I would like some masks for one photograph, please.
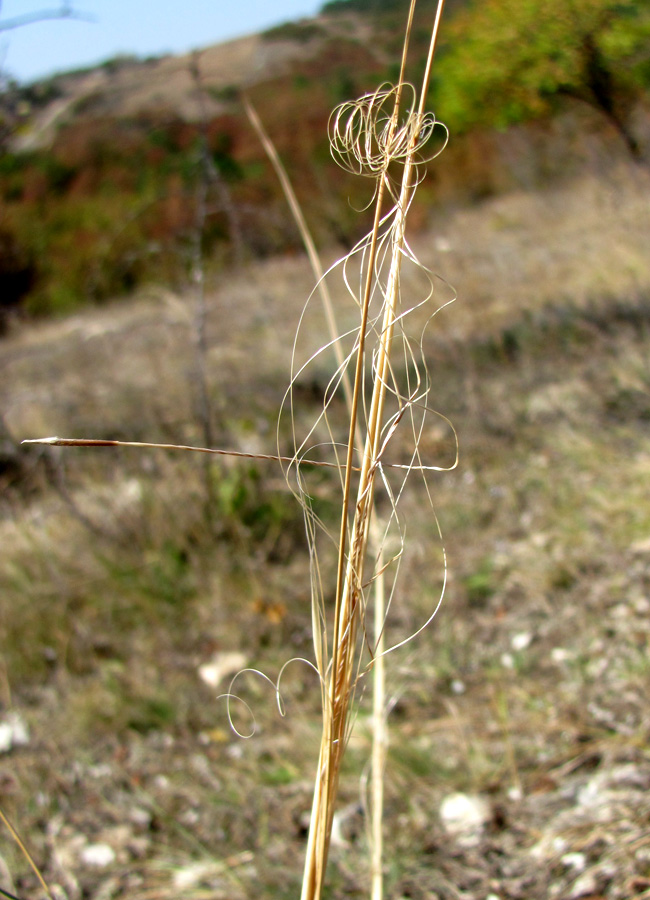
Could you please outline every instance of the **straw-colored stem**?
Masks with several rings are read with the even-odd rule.
[[[380,549],[378,557],[378,567],[381,574],[375,583],[374,603],[375,659],[373,665],[373,737],[371,767],[371,900],[383,900],[383,828],[384,776],[388,737],[386,714],[386,699],[385,644],[385,580],[383,576],[383,555]]]
[[[342,384],[349,412],[352,406],[352,390],[343,355],[334,311],[322,264],[312,236],[285,168],[270,137],[266,131],[257,112],[249,99],[242,94],[242,104],[250,123],[256,132],[275,171],[303,242],[316,282],[325,315],[329,333],[338,366],[343,372]]]
[[[386,719],[384,713],[385,684],[383,648],[384,586],[385,579],[381,565],[375,586],[375,633],[379,635],[378,642],[379,655],[373,670],[373,704],[375,711],[373,732],[372,779],[372,806],[373,828],[371,872],[373,900],[381,900],[383,893],[383,884],[381,866],[382,848],[383,786],[383,759],[386,740]],[[248,119],[258,136],[275,171],[305,247],[319,291],[336,360],[342,373],[343,389],[349,413],[352,419],[352,403],[353,393],[339,340],[336,319],[324,272],[317,249],[286,170],[252,103],[245,96],[241,99]],[[356,446],[361,447],[363,443],[360,426],[357,420],[355,431]],[[379,535],[376,533],[376,542],[379,547]]]
[[[383,876],[382,869],[383,847],[382,833],[383,813],[383,778],[387,740],[387,727],[385,711],[385,661],[384,657],[385,575],[383,570],[379,531],[375,520],[371,524],[371,538],[379,549],[379,571],[374,587],[374,610],[375,658],[373,666],[373,732],[371,778],[371,900],[383,900]],[[342,381],[348,412],[352,412],[352,389],[339,340],[334,311],[319,255],[287,173],[274,145],[251,102],[244,96],[242,100],[248,119],[256,132],[277,175],[286,199],[300,233],[316,280],[337,362],[343,374]],[[357,446],[361,447],[363,442],[358,421],[355,436]],[[402,84],[405,61],[404,53],[400,78]],[[409,33],[412,21],[413,6],[407,28]]]
[[[414,151],[421,129],[413,127],[410,149],[406,157],[393,228],[390,267],[385,296],[384,314],[377,353],[373,389],[367,425],[367,432],[352,524],[349,531],[353,441],[356,424],[364,361],[364,346],[369,304],[375,270],[379,225],[386,181],[388,162],[378,185],[374,224],[370,242],[356,363],[339,547],[339,559],[331,667],[329,674],[329,709],[324,710],[324,727],[314,799],[302,896],[303,900],[316,900],[320,897],[328,853],[335,799],[338,787],[341,762],[345,748],[350,707],[354,691],[355,659],[357,635],[363,602],[362,592],[364,564],[374,497],[374,487],[381,442],[382,425],[393,336],[397,312],[406,215],[414,185]],[[418,115],[418,119],[422,114],[443,2],[439,1]],[[381,863],[375,859],[373,880],[379,884]],[[399,110],[399,92],[391,127],[395,127]]]
[[[345,739],[349,694],[351,649],[356,645],[358,591],[350,591],[352,553],[346,567],[349,507],[352,488],[352,465],[365,358],[365,343],[385,188],[383,178],[378,188],[361,316],[350,418],[339,543],[339,555],[332,655],[327,703],[324,709],[323,729],[303,880],[302,900],[318,900],[321,895],[329,847],[334,801],[337,792],[340,766]],[[365,451],[360,485],[368,478]],[[351,546],[355,544],[353,528]],[[356,524],[359,509],[353,520]]]
[[[339,569],[329,693],[329,708],[326,712],[312,816],[302,900],[314,900],[320,896],[328,852],[335,798],[337,793],[341,761],[345,748],[360,608],[362,602],[361,587],[372,505],[376,458],[381,434],[381,414],[383,409],[399,279],[403,225],[396,228],[399,237],[393,248],[386,306],[366,440],[349,545],[347,555],[348,508],[351,489],[351,467],[353,440],[362,375],[364,341],[376,254],[382,195],[380,190],[370,251],[358,351],[344,495],[344,503],[339,550]],[[404,219],[405,205],[398,217]]]

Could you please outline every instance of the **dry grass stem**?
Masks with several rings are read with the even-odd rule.
[[[376,656],[372,672],[373,694],[371,793],[369,842],[371,849],[370,871],[372,900],[383,900],[383,836],[382,832],[384,773],[388,734],[385,700],[386,677],[384,652],[385,580],[381,564],[374,586],[375,631]],[[274,145],[251,102],[244,95],[243,102],[248,119],[256,132],[275,171],[299,231],[309,259],[321,299],[333,348],[338,366],[343,373],[342,382],[348,413],[352,414],[353,393],[340,342],[337,321],[322,262],[285,168]],[[371,520],[371,543],[381,551],[381,527],[376,517]],[[354,437],[360,448],[364,442],[358,421]],[[405,64],[405,53],[402,60],[402,70]],[[400,74],[400,82],[403,82],[403,70]]]
[[[375,659],[373,669],[373,738],[371,768],[371,816],[370,835],[371,857],[371,900],[383,900],[383,820],[384,798],[384,775],[388,741],[386,698],[385,623],[386,606],[385,595],[385,581],[383,569],[383,553],[380,549],[378,561],[380,574],[375,584],[374,608]]]
[[[366,598],[364,573],[376,483],[384,451],[405,413],[411,413],[421,386],[417,377],[413,390],[401,393],[391,361],[395,329],[405,314],[400,308],[400,274],[405,252],[405,220],[419,176],[416,163],[437,122],[423,110],[443,2],[439,2],[419,106],[403,113],[404,80],[395,87],[385,87],[352,103],[343,104],[332,116],[330,131],[332,147],[346,169],[376,178],[374,223],[370,236],[346,258],[345,263],[361,250],[363,291],[359,301],[360,323],[350,362],[354,356],[353,391],[343,484],[342,511],[338,548],[335,610],[330,644],[321,626],[326,616],[314,613],[316,654],[324,684],[323,732],[316,780],[302,894],[303,900],[317,900],[322,894],[341,764],[349,734],[350,716],[362,664],[359,652],[359,631],[365,632]],[[352,513],[355,439],[366,379],[367,338],[374,335],[377,340],[371,369],[372,390],[369,408],[364,407],[366,435]],[[399,190],[395,190],[388,169],[399,162],[403,167]],[[410,4],[403,60],[406,56],[416,0]],[[387,394],[396,401],[397,408],[385,423]],[[371,317],[371,304],[379,292],[382,298],[382,310]],[[373,860],[373,882],[378,885],[380,862]],[[307,444],[303,441],[297,448],[296,469]],[[384,206],[387,198],[394,200],[392,210],[386,214]],[[375,633],[383,634],[384,614]],[[381,274],[386,265],[388,269],[384,287]],[[309,516],[309,499],[303,499]],[[378,648],[371,648],[371,660]]]
[[[321,299],[333,348],[339,367],[344,368],[344,358],[338,338],[339,334],[333,304],[325,277],[325,271],[312,236],[286,170],[275,147],[250,100],[244,95],[242,101],[248,119],[258,136],[280,182],[284,195],[299,231],[313,272]],[[343,380],[343,388],[348,406],[351,410],[352,398],[352,391],[349,377],[346,371]]]

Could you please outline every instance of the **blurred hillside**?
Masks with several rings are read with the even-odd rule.
[[[262,34],[208,48],[194,56],[151,59],[115,58],[94,69],[67,73],[31,85],[10,85],[2,97],[2,151],[0,157],[0,294],[5,310],[18,307],[30,314],[60,313],[126,293],[153,281],[178,288],[187,281],[196,242],[198,193],[207,190],[207,215],[199,231],[209,270],[216,272],[248,259],[298,250],[300,241],[274,175],[237,99],[244,90],[259,110],[286,166],[319,244],[350,246],[366,229],[367,186],[341,172],[330,156],[326,133],[332,107],[397,76],[406,0],[333,0],[316,19],[290,23]],[[433,208],[456,206],[513,189],[531,188],[589,171],[598,173],[629,154],[641,161],[649,155],[650,16],[642,3],[581,0],[570,22],[556,4],[492,2],[475,7],[459,0],[448,4],[430,104],[454,135],[443,169],[434,165],[411,215],[411,228],[426,228]],[[417,81],[424,65],[434,0],[419,3],[408,67],[408,77]]]

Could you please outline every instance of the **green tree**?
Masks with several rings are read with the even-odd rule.
[[[589,104],[601,112],[617,128],[633,155],[638,156],[639,146],[629,127],[629,114],[634,102],[650,85],[650,3],[646,0],[481,0],[460,12],[447,27],[447,49],[436,65],[435,108],[451,127],[459,130],[488,125],[502,127],[552,112],[561,97],[573,97]]]

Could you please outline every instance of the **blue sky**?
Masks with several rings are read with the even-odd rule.
[[[178,53],[263,29],[282,22],[316,14],[325,0],[154,0],[73,0],[73,8],[93,18],[92,22],[69,19],[45,21],[0,33],[0,71],[24,82],[58,71],[92,64],[120,53],[133,53],[144,56],[172,52]],[[0,0],[0,22],[37,11],[57,9],[61,0]]]

